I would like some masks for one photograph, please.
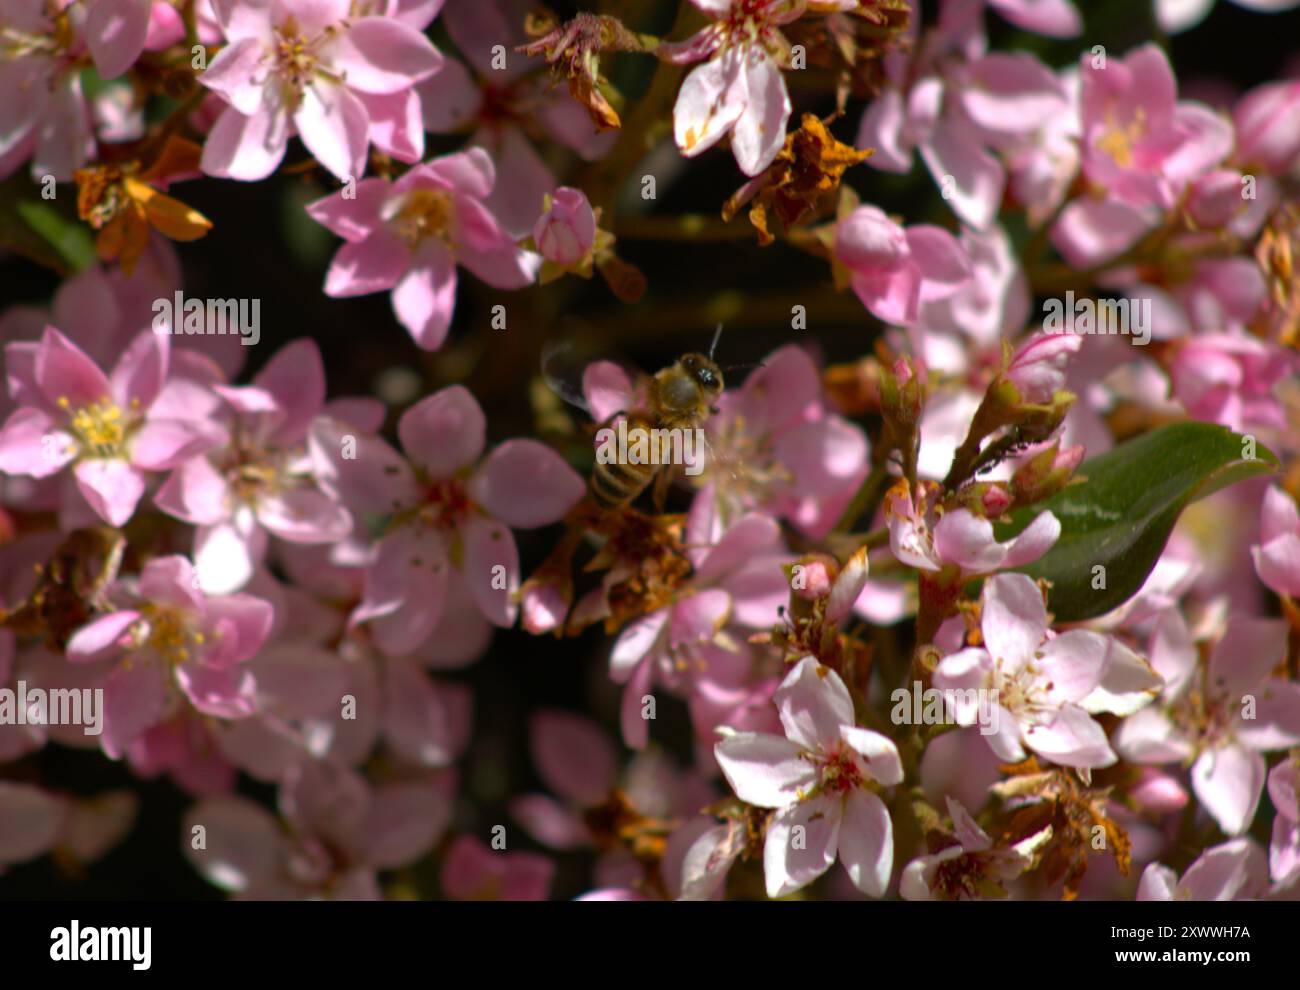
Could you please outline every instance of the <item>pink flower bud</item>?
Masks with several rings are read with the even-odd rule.
[[[802,559],[796,566],[791,578],[791,585],[793,594],[811,602],[829,595],[838,569],[834,561],[829,561],[819,556]]]
[[[578,263],[591,251],[596,232],[596,222],[593,210],[586,196],[581,190],[569,187],[560,187],[554,192],[549,209],[539,219],[534,229],[534,239],[539,251],[545,259],[559,265],[568,266]]]
[[[1066,366],[1071,358],[1080,348],[1083,340],[1074,334],[1044,333],[1035,336],[1025,343],[1014,356],[1005,376],[1018,390],[1024,402],[1037,405],[1050,403],[1055,393],[1064,387]]]
[[[992,485],[984,492],[982,500],[985,518],[996,519],[1006,512],[1012,504],[1012,499],[1008,492],[1000,486]]]

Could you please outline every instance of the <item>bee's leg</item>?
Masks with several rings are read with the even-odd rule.
[[[664,465],[658,472],[653,483],[652,496],[652,503],[656,514],[663,514],[667,497],[673,474],[670,466]]]

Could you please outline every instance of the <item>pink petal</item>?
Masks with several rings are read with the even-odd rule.
[[[841,727],[855,724],[852,701],[842,681],[834,671],[820,666],[814,658],[806,657],[787,675],[773,697],[788,739],[808,749],[816,749],[819,745],[829,749],[841,740]]]
[[[360,242],[370,236],[381,222],[381,210],[391,191],[391,183],[381,178],[369,178],[356,182],[354,198],[344,197],[342,189],[338,192],[314,201],[306,206],[306,212],[315,220],[337,235],[350,242]]]
[[[58,405],[63,398],[74,409],[95,404],[112,397],[112,392],[108,379],[94,362],[75,344],[53,327],[46,327],[36,355],[35,373],[36,381],[50,403]]]
[[[1005,556],[1004,547],[995,541],[992,525],[988,520],[979,518],[965,508],[946,512],[935,526],[933,536],[935,549],[944,562],[956,564],[966,571],[977,573],[995,570],[1002,564]]]
[[[126,634],[140,618],[140,613],[133,610],[121,610],[103,616],[80,628],[68,641],[66,651],[67,660],[73,663],[92,662],[107,659],[120,652],[125,645]]]
[[[441,57],[430,41],[417,29],[401,22],[383,17],[362,17],[352,21],[345,33],[340,36],[328,56],[333,66],[344,73],[346,85],[362,92],[381,94],[395,93],[407,89],[414,83],[435,73],[443,63]]]
[[[894,786],[903,782],[904,774],[898,750],[891,740],[879,733],[849,725],[843,725],[840,730],[841,738],[865,759],[870,776],[879,783],[886,786]]]
[[[104,725],[101,743],[105,752],[112,757],[119,757],[127,746],[161,719],[166,701],[164,674],[157,663],[137,662],[119,664],[104,683],[103,710]]]
[[[240,664],[251,658],[259,651],[269,635],[274,621],[274,609],[270,602],[244,593],[213,597],[207,600],[207,618],[221,634],[219,642],[205,657],[206,662],[221,665]]]
[[[314,422],[308,436],[314,475],[322,488],[348,506],[362,512],[387,514],[416,503],[422,496],[406,460],[381,439],[357,430],[340,421],[321,417]]]
[[[60,471],[78,456],[77,441],[69,434],[55,428],[53,421],[42,411],[29,407],[23,407],[12,413],[0,433],[0,472],[13,475],[26,475],[36,478],[48,477]]]
[[[546,709],[536,713],[530,721],[530,741],[534,762],[542,779],[551,791],[582,807],[591,807],[603,802],[616,782],[618,771],[618,759],[608,735],[595,723],[586,717],[556,710]]]
[[[157,506],[170,516],[194,526],[208,526],[225,519],[231,510],[226,500],[229,493],[225,481],[206,457],[193,457],[173,471],[153,498]]]
[[[1034,725],[1023,731],[1025,745],[1052,761],[1065,766],[1082,767],[1104,767],[1114,764],[1117,759],[1110,747],[1104,729],[1081,709],[1071,704],[1061,709],[1054,720],[1048,726]]]
[[[558,521],[585,494],[585,482],[556,451],[537,441],[526,439],[509,440],[495,448],[477,470],[469,483],[469,491],[474,500],[495,518],[514,528],[534,528]],[[521,491],[529,492],[527,499],[518,498]]]
[[[745,174],[753,176],[763,171],[773,160],[785,141],[786,129],[792,107],[781,69],[766,53],[753,46],[749,50],[742,77],[746,109],[733,126],[732,149],[738,164]]]
[[[233,42],[218,53],[200,77],[201,84],[222,95],[240,114],[251,115],[257,112],[263,100],[263,85],[257,81],[257,70],[264,54],[264,45],[259,39],[247,38]]]
[[[422,166],[419,175],[430,177],[473,200],[481,200],[492,192],[496,179],[496,169],[491,155],[481,147],[473,146],[465,150],[438,157]]]
[[[70,808],[67,801],[33,785],[3,781],[0,785],[0,820],[4,821],[4,828],[0,830],[0,865],[23,862],[40,856],[55,846],[65,826]]]
[[[389,290],[410,276],[412,257],[410,249],[406,243],[386,230],[378,230],[361,241],[344,244],[335,255],[326,276],[324,292],[331,297],[347,297]]]
[[[741,60],[729,49],[720,56],[694,68],[682,83],[673,110],[674,137],[678,147],[686,157],[694,157],[716,144],[740,117],[745,110]]]
[[[1265,782],[1266,766],[1263,756],[1240,745],[1232,743],[1222,747],[1205,749],[1192,767],[1192,785],[1198,799],[1227,835],[1234,836],[1243,833],[1253,820]]]
[[[1106,638],[1094,632],[1083,630],[1070,630],[1043,643],[1039,652],[1037,664],[1040,670],[1039,679],[1049,685],[1049,697],[1059,703],[1079,702],[1097,687],[1106,669],[1109,646]]]
[[[77,488],[97,515],[113,526],[122,527],[132,516],[145,488],[145,477],[141,471],[122,460],[84,460],[79,462],[74,470]]]
[[[402,660],[389,660],[384,686],[384,710],[383,721],[385,738],[398,756],[417,766],[441,767],[450,765],[455,757],[449,716],[438,691],[428,676],[413,663]]]
[[[1270,672],[1285,659],[1287,647],[1287,623],[1280,619],[1255,619],[1238,617],[1231,620],[1223,637],[1213,650],[1209,663],[1209,676],[1214,687],[1234,698],[1257,690]]]
[[[519,588],[520,568],[517,546],[510,530],[492,520],[474,518],[459,529],[464,542],[465,555],[463,574],[479,608],[488,620],[499,627],[508,628],[514,624],[518,613],[518,605],[514,598]]]
[[[170,606],[186,611],[201,612],[205,606],[204,596],[199,590],[194,567],[183,555],[174,554],[151,559],[141,571],[139,589],[142,598],[153,603]]]
[[[151,10],[151,0],[98,0],[90,6],[85,25],[85,36],[98,72],[103,79],[113,79],[125,73],[142,53],[149,25]]]
[[[803,749],[798,743],[769,734],[742,732],[726,737],[714,747],[714,754],[731,788],[741,800],[759,807],[782,808],[796,801],[798,791],[811,785],[816,780],[816,770],[802,757]]]
[[[370,122],[364,105],[356,95],[342,85],[315,84],[304,88],[301,101],[293,113],[293,119],[303,143],[317,160],[342,181],[358,177],[364,172]]]
[[[388,784],[375,789],[361,832],[364,836],[366,863],[375,869],[391,869],[407,865],[421,858],[435,844],[451,823],[451,803],[430,786],[412,782]]]
[[[253,385],[268,392],[274,399],[279,415],[273,436],[276,441],[287,444],[301,441],[311,420],[321,412],[325,402],[326,392],[324,368],[319,348],[313,339],[301,338],[283,346],[253,379]]]
[[[1006,556],[1001,566],[1007,568],[1017,568],[1038,559],[1054,546],[1060,534],[1060,523],[1051,511],[1045,511],[1036,516],[1033,522],[1020,534],[1006,546]]]
[[[411,459],[425,469],[432,479],[448,478],[478,460],[484,447],[486,423],[482,409],[469,391],[462,386],[454,385],[443,389],[411,407],[399,420],[398,431],[403,449]]]
[[[532,283],[540,265],[540,257],[533,253],[521,250],[482,204],[463,198],[457,205],[460,239],[457,248],[457,260],[476,276],[494,288],[505,289],[520,289]],[[534,209],[528,212],[525,223],[526,230],[540,214],[540,200]]]
[[[287,116],[282,106],[270,104],[265,97],[263,104],[251,115],[242,114],[232,107],[224,110],[210,131],[204,145],[201,167],[205,174],[247,181],[257,181],[265,178],[275,171],[283,159],[289,135]]]
[[[875,794],[856,788],[845,797],[837,844],[840,861],[855,887],[871,897],[882,898],[888,886],[893,866],[893,846],[892,823],[884,802]]]
[[[1041,592],[1033,580],[1023,574],[1001,574],[991,578],[986,582],[983,593],[982,627],[986,647],[990,655],[1015,669],[1030,661],[1044,637],[1047,627],[1046,610]]]
[[[437,350],[446,337],[454,311],[457,281],[455,262],[449,251],[439,243],[420,252],[413,260],[411,266],[394,287],[391,299],[394,311],[399,321],[408,331],[418,346],[425,350]]]
[[[1186,898],[1195,901],[1221,901],[1258,898],[1266,887],[1265,864],[1262,852],[1252,839],[1243,838],[1221,844],[1205,851],[1185,872],[1179,884],[1180,892]]]
[[[259,500],[256,509],[258,521],[279,538],[292,542],[308,544],[330,543],[345,539],[352,530],[352,519],[347,510],[323,494],[311,488],[297,488]]]
[[[769,821],[764,848],[764,869],[767,895],[771,898],[781,897],[805,886],[826,872],[835,859],[841,823],[843,801],[823,794],[785,808]],[[800,832],[794,830],[802,825]]]
[[[245,890],[272,876],[279,870],[287,845],[282,829],[272,814],[248,799],[231,796],[206,799],[188,810],[183,825],[183,835],[190,836],[196,826],[202,826],[205,839],[204,847],[196,850],[188,840],[182,844],[186,855],[204,877],[219,888],[232,891]]]
[[[965,126],[946,121],[920,149],[929,170],[942,189],[951,191],[947,201],[959,218],[979,230],[985,230],[997,215],[1005,187],[1005,172],[1000,162],[988,152]]]

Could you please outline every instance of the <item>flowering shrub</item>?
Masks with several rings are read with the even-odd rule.
[[[512,0],[10,0],[0,4],[0,236],[14,290],[0,315],[0,875],[0,889],[123,854],[136,825],[176,836],[158,859],[175,867],[171,888],[253,898],[1300,899],[1300,76],[1253,79],[1240,92],[1175,70],[1166,41],[1209,17],[1295,38],[1295,2],[1154,2],[1149,21],[1162,37],[1110,50],[1104,23],[1072,0],[686,0],[550,11]],[[138,782],[162,776],[186,800],[181,816],[152,804]]]

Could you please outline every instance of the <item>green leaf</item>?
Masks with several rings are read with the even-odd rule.
[[[25,173],[19,173],[0,184],[0,244],[62,274],[69,274],[82,270],[95,262],[96,256],[92,232],[76,216],[76,185],[70,182],[57,185],[54,200],[41,199],[42,186],[32,183]]]
[[[1180,422],[1146,433],[1082,464],[1076,474],[1087,480],[1068,487],[1046,501],[1017,511],[1010,522],[994,528],[1002,541],[1024,529],[1041,511],[1051,510],[1062,524],[1061,538],[1043,558],[1019,570],[1033,577],[1051,580],[1048,605],[1059,621],[1077,621],[1099,616],[1123,604],[1138,591],[1154,567],[1182,510],[1190,503],[1237,482],[1277,471],[1278,460],[1270,450],[1219,425],[1199,422]],[[1094,588],[1096,566],[1104,567],[1104,588]],[[1254,459],[1243,457],[1254,443]]]

